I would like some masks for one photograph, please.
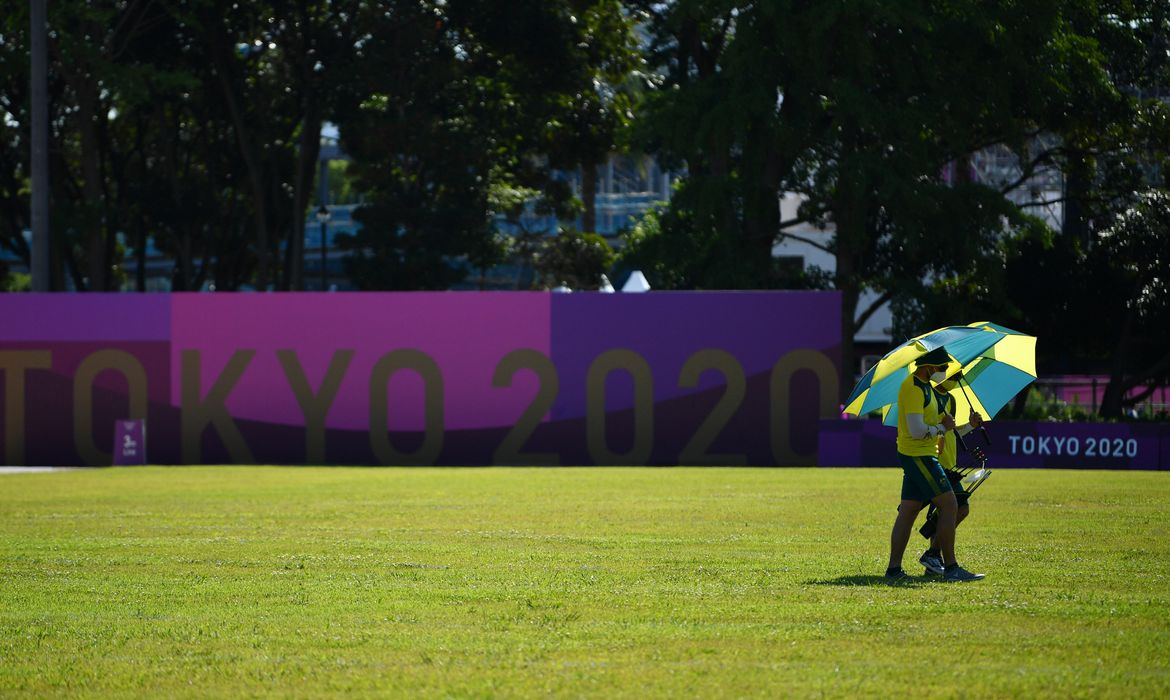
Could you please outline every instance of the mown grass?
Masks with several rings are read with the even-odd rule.
[[[959,531],[960,562],[989,576],[982,583],[885,585],[881,580],[900,479],[896,470],[733,469],[397,469],[215,467],[118,469],[0,476],[0,694],[5,696],[198,697],[284,696],[893,697],[1168,697],[1170,686],[1170,473],[998,471],[973,499],[973,517]],[[906,568],[921,549],[915,534]]]

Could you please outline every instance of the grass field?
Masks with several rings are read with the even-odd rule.
[[[959,561],[989,577],[979,583],[886,585],[881,581],[901,475],[895,470],[738,469],[393,469],[216,467],[115,469],[0,476],[0,696],[147,696],[156,697],[323,696],[856,697],[1168,697],[1170,689],[1170,473],[998,471],[973,499],[973,517],[959,529]],[[915,534],[905,563],[915,562],[923,541]]]

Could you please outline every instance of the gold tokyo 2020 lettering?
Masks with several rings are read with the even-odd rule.
[[[427,353],[413,349],[399,349],[384,354],[373,366],[368,383],[370,448],[376,460],[384,464],[425,465],[437,462],[444,440],[444,382],[441,368]],[[586,376],[585,436],[588,453],[595,464],[641,465],[649,462],[654,446],[654,388],[651,367],[641,353],[617,347],[602,353],[592,361]],[[242,349],[235,352],[204,394],[200,350],[184,350],[180,354],[181,459],[188,464],[201,462],[201,440],[207,427],[214,427],[231,459],[239,463],[255,462],[253,454],[225,404],[255,355],[255,350]],[[723,376],[723,394],[677,455],[679,464],[745,464],[748,456],[742,453],[711,453],[709,449],[738,412],[748,392],[744,366],[729,352],[711,347],[692,354],[680,368],[678,388],[695,389],[703,373],[716,372]],[[525,452],[524,446],[553,405],[560,391],[557,367],[547,355],[534,349],[519,349],[502,356],[491,378],[493,388],[508,389],[519,371],[530,370],[539,383],[534,397],[492,453],[495,464],[560,464],[560,456],[552,452]],[[92,353],[81,362],[73,376],[73,440],[78,456],[87,464],[109,464],[111,457],[96,445],[93,435],[93,387],[99,373],[114,371],[126,378],[129,419],[146,418],[148,408],[147,375],[139,359],[124,350],[106,349]],[[838,377],[836,367],[824,353],[807,348],[786,353],[772,367],[769,380],[769,431],[772,456],[777,463],[810,462],[814,456],[795,452],[788,427],[792,377],[798,372],[809,371],[819,380],[818,416],[831,417],[837,412]],[[314,391],[294,350],[276,350],[276,356],[304,418],[306,463],[325,461],[326,432],[325,419],[356,351],[348,348],[335,351],[318,388]],[[7,464],[23,464],[25,456],[25,392],[27,372],[52,369],[51,350],[0,350],[0,372],[5,376],[4,453]],[[388,429],[390,401],[388,383],[400,370],[417,374],[423,383],[424,421],[422,443],[411,452],[394,446]],[[626,372],[633,382],[632,445],[622,452],[612,450],[607,437],[606,382],[612,372]]]

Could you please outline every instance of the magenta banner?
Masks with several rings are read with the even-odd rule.
[[[463,293],[76,295],[3,295],[0,299],[0,374],[3,458],[6,464],[110,464],[114,456],[114,422],[143,418],[151,438],[150,460],[155,463],[464,464],[760,464],[814,464],[818,420],[837,412],[840,296],[831,292],[655,293],[636,294]]]
[[[1157,423],[1076,423],[999,421],[987,424],[990,445],[976,432],[965,437],[968,445],[983,448],[990,467],[1015,468],[1114,469],[1170,470],[1170,425]],[[822,420],[819,427],[818,466],[898,466],[894,445],[895,428],[884,426],[878,420]],[[970,463],[960,449],[959,464],[964,465]]]

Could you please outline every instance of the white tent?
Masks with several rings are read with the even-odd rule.
[[[622,292],[634,292],[638,293],[650,291],[651,287],[645,276],[640,270],[635,270],[629,277],[622,288]]]

